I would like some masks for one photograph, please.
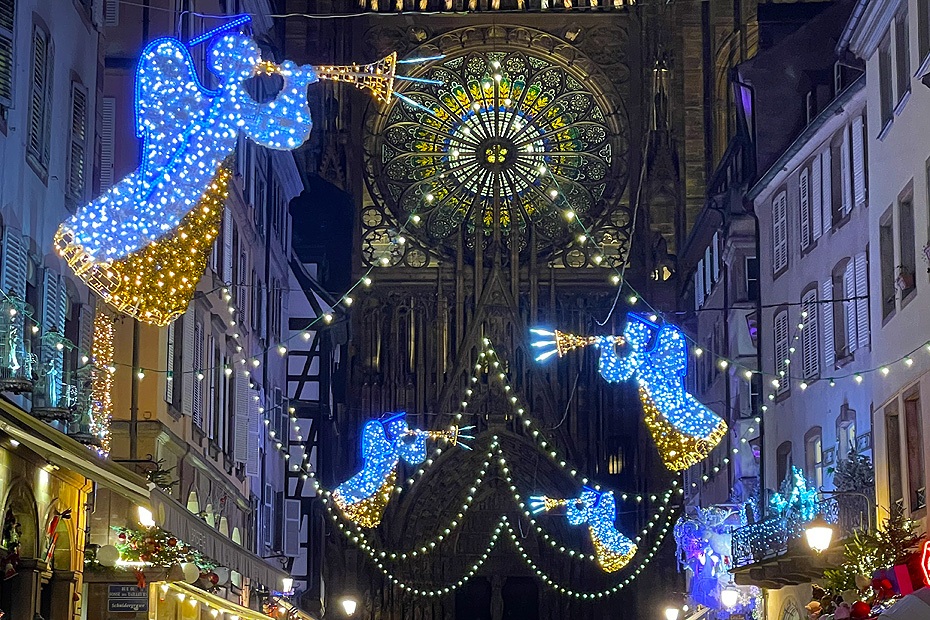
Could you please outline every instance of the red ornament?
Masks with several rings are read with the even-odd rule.
[[[118,536],[119,540],[124,541],[128,538],[127,537],[126,533],[122,532],[120,532]]]
[[[217,585],[219,581],[218,575],[214,572],[210,572],[208,576],[209,580],[213,585]]]
[[[177,545],[177,539],[172,537],[167,540],[167,542],[168,546],[173,547]]]
[[[853,620],[865,620],[871,614],[871,607],[866,603],[862,601],[857,601],[852,606],[850,616]]]

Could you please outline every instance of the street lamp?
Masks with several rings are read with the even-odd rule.
[[[734,609],[738,603],[740,594],[738,589],[732,585],[726,587],[721,591],[720,600],[723,605],[726,609]]]
[[[805,537],[809,547],[819,555],[830,546],[833,536],[833,527],[826,521],[822,515],[818,515],[815,519],[808,524],[805,530]]]
[[[665,620],[678,620],[680,612],[679,608],[669,607],[664,610]]]
[[[351,597],[344,597],[340,602],[344,612],[347,617],[352,617],[355,613],[357,609],[358,604],[357,600]]]

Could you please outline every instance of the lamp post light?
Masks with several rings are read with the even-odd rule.
[[[678,620],[680,612],[678,608],[673,607],[669,607],[665,609],[664,614],[666,620]]]
[[[730,585],[721,590],[720,601],[726,609],[731,609],[735,608],[739,601],[740,593],[738,589],[733,585]]]
[[[346,617],[350,617],[354,616],[358,606],[358,602],[355,598],[351,597],[343,597],[340,602],[340,604]]]
[[[831,544],[834,532],[833,527],[826,521],[822,515],[818,515],[814,520],[809,523],[805,529],[805,536],[808,546],[814,551],[819,554],[826,550]]]

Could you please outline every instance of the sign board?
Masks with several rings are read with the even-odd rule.
[[[147,612],[149,608],[148,604],[149,600],[147,588],[140,588],[134,585],[108,585],[108,612]]]
[[[731,614],[729,618],[731,619],[729,620],[745,620],[746,617],[745,614]]]

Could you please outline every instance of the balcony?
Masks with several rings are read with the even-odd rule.
[[[37,356],[27,350],[25,337],[25,323],[24,319],[27,308],[26,304],[9,298],[0,301],[0,334],[4,334],[0,340],[0,392],[8,392],[16,394],[20,394],[32,391],[34,383],[34,374],[37,363]]]
[[[844,494],[822,499],[820,503],[820,512],[836,529],[835,543],[830,549],[819,555],[812,552],[803,539],[805,525],[802,521],[785,516],[770,517],[734,530],[732,537],[732,548],[734,572],[738,584],[774,588],[805,583],[822,576],[825,569],[835,566],[841,557],[844,540],[856,533],[870,529],[873,502],[870,489],[861,493]]]

